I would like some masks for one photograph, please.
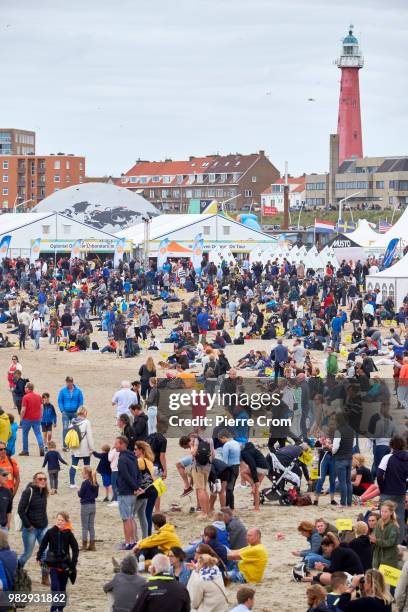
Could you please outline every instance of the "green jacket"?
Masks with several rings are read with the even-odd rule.
[[[388,565],[392,567],[398,568],[398,546],[397,548],[399,533],[399,528],[390,522],[383,529],[377,524],[374,533],[377,540],[375,546],[373,556],[373,568],[378,569],[381,564]]]

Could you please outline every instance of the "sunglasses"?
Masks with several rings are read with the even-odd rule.
[[[1,449],[0,447],[0,452],[3,451],[7,450],[5,449],[7,448],[3,447]]]
[[[47,481],[47,478],[45,477],[37,477],[37,479],[35,480],[42,481]]]

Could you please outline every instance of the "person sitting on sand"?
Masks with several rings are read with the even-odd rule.
[[[181,547],[180,541],[176,533],[174,525],[167,523],[166,516],[160,513],[157,513],[152,515],[152,520],[156,533],[141,540],[137,543],[133,550],[134,553],[138,555],[143,554],[146,559],[152,559],[155,554],[161,553],[168,554],[172,547]]]
[[[261,531],[257,528],[250,528],[247,533],[247,538],[248,546],[238,550],[229,550],[227,556],[228,560],[237,562],[233,569],[228,572],[228,576],[233,582],[246,583],[257,583],[262,581],[265,570],[268,560],[268,553],[266,548],[261,542]]]

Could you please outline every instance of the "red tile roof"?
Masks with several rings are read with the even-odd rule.
[[[305,179],[304,175],[299,177],[288,177],[288,184],[305,184]],[[277,179],[274,184],[285,184],[285,178],[283,177],[284,178]]]

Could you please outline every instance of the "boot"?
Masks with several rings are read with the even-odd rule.
[[[82,541],[82,546],[80,550],[83,551],[87,551],[88,549],[87,541],[88,540]]]
[[[44,572],[42,573],[41,584],[45,586],[50,586],[50,581],[49,574]]]
[[[95,541],[93,541],[91,540],[87,550],[90,551],[96,551],[95,545]]]

